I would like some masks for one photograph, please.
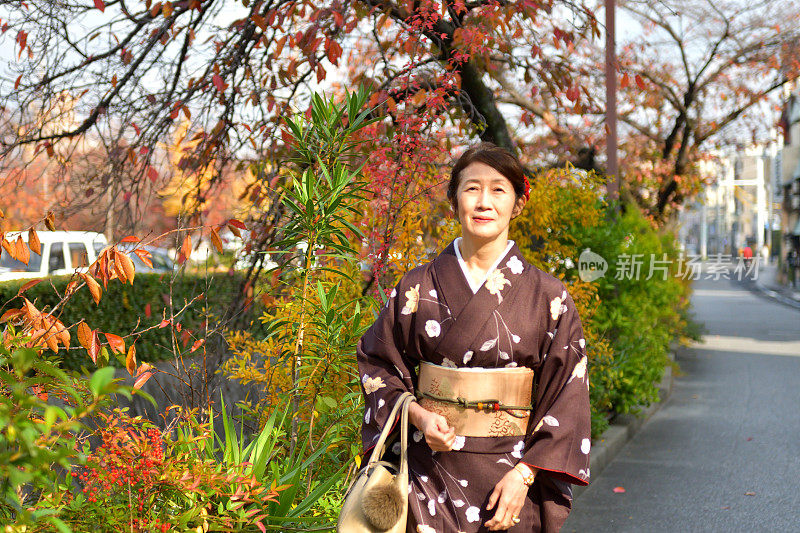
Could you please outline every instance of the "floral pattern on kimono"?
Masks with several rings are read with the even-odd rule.
[[[558,531],[571,508],[571,484],[587,485],[589,476],[590,426],[586,345],[578,312],[563,282],[525,261],[516,244],[510,245],[476,293],[472,290],[451,243],[433,261],[407,272],[397,284],[376,320],[357,344],[357,358],[365,401],[361,438],[366,455],[375,443],[398,396],[405,391],[414,392],[417,385],[417,366],[421,360],[444,366],[494,368],[526,365],[535,371],[534,408],[524,435],[488,437],[458,436],[451,452],[432,452],[420,431],[412,426],[408,453],[410,474],[408,531],[465,532],[487,531],[483,524],[494,515],[485,508],[495,484],[520,460],[540,470],[519,515],[521,520],[511,531]],[[400,448],[396,441],[387,452],[394,455]]]

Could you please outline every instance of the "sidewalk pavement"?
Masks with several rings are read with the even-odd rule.
[[[598,476],[602,471],[645,422],[656,412],[671,395],[673,380],[672,366],[667,366],[662,381],[659,385],[659,391],[660,401],[650,405],[638,415],[625,415],[617,416],[607,430],[592,445],[590,464],[590,470],[593,476]],[[752,291],[762,293],[771,298],[796,308],[800,308],[800,291],[780,284],[777,279],[778,269],[776,264],[766,264],[760,262],[754,279],[749,276],[739,279]],[[677,342],[673,341],[670,347],[670,359],[674,362],[676,351],[681,348]],[[573,490],[573,499],[578,498],[584,491],[586,487],[575,486]],[[729,280],[737,279],[730,272],[733,268],[732,264],[728,269]],[[703,264],[702,271],[706,270],[707,264]]]
[[[597,439],[592,442],[590,457],[590,468],[591,476],[596,478],[615,457],[625,445],[654,413],[661,408],[672,393],[673,381],[673,367],[677,350],[682,349],[678,342],[673,340],[670,344],[669,358],[672,363],[667,365],[661,381],[658,386],[659,400],[642,409],[640,413],[634,414],[617,415],[603,434]],[[584,486],[572,486],[573,500],[577,499],[588,487]]]
[[[638,415],[622,415],[615,417],[608,429],[592,444],[590,460],[590,470],[593,477],[597,477],[641,427],[664,403],[671,395],[673,383],[672,365],[668,365],[659,387],[660,401],[652,404],[646,408]],[[769,297],[796,308],[800,308],[800,291],[780,284],[777,279],[778,269],[776,264],[765,264],[760,261],[755,279],[747,276],[743,279],[739,278],[752,291],[762,293]],[[670,358],[674,363],[676,351],[684,348],[674,341],[670,344]],[[573,486],[573,499],[577,499],[588,487]],[[728,266],[729,276],[733,266]],[[706,264],[700,270],[705,271]],[[727,278],[736,279],[735,275]]]
[[[758,273],[755,279],[747,279],[746,282],[751,288],[785,304],[796,308],[800,308],[800,287],[791,288],[778,282],[778,267],[776,263],[766,264],[760,262],[758,266]]]

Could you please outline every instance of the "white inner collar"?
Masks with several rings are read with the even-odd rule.
[[[473,293],[476,293],[483,285],[491,272],[497,267],[500,262],[508,253],[516,241],[509,240],[505,249],[498,257],[486,272],[481,281],[475,283],[469,273],[467,266],[460,252],[460,243],[463,237],[457,237],[454,241],[454,247],[457,258],[462,271]]]

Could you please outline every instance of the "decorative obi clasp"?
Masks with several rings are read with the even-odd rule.
[[[534,370],[525,367],[507,368],[458,368],[446,367],[421,361],[416,395],[420,405],[426,409],[444,416],[458,435],[480,437],[518,436],[526,434],[533,407],[531,400],[533,392]]]

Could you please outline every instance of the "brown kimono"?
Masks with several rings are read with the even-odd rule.
[[[451,452],[433,452],[420,432],[412,426],[409,442],[409,468],[410,472],[408,532],[446,533],[488,531],[483,525],[496,511],[485,508],[496,483],[520,460],[539,470],[517,523],[510,531],[558,531],[569,513],[572,501],[570,484],[587,485],[589,477],[590,423],[586,348],[581,322],[572,299],[561,281],[528,263],[512,240],[510,246],[475,294],[459,263],[453,241],[434,261],[411,270],[398,283],[374,324],[357,344],[357,358],[365,400],[362,437],[365,454],[374,445],[396,398],[404,391],[415,392],[418,363],[425,360],[441,366],[497,368],[525,365],[535,371],[534,410],[524,436],[457,437]]]

